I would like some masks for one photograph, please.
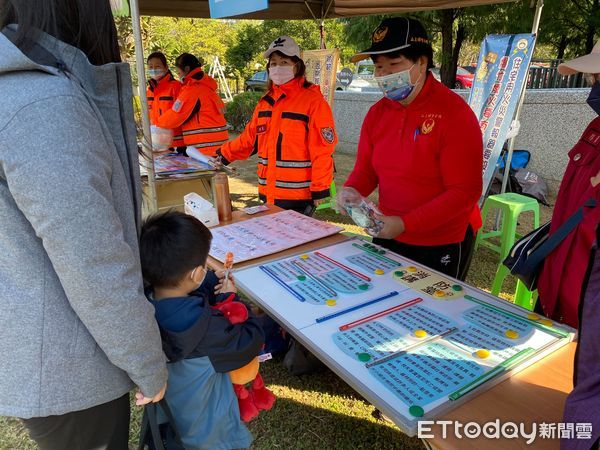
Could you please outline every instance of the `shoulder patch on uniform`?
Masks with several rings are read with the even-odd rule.
[[[321,128],[321,134],[324,139],[327,143],[331,144],[333,143],[335,138],[335,134],[333,128],[329,127],[324,127],[326,128]]]
[[[176,112],[180,112],[181,108],[182,108],[183,102],[179,99],[177,99],[174,103],[172,109]]]
[[[263,125],[258,125],[256,128],[256,133],[262,133],[266,132],[267,127],[266,124],[261,124]]]

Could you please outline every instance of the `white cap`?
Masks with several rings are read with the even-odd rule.
[[[300,49],[298,45],[295,40],[288,36],[279,36],[271,43],[267,51],[263,52],[263,57],[267,60],[273,52],[278,51],[289,57],[295,56],[300,58]]]
[[[578,72],[595,74],[600,72],[600,39],[593,48],[591,53],[566,62],[559,65],[558,68],[559,73],[563,75],[570,75]]]

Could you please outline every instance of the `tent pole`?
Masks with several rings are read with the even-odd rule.
[[[145,70],[143,46],[138,0],[129,0],[130,5],[133,33],[135,44],[136,69],[138,77],[138,87],[142,111],[141,115],[143,135],[143,141],[142,150],[146,159],[147,171],[147,180],[149,192],[148,205],[148,210],[151,214],[158,210],[157,202],[156,185],[150,126],[148,106],[145,85]]]
[[[515,143],[515,139],[514,137],[509,140],[508,151],[502,183],[501,193],[505,192],[507,187],[510,171],[511,164]],[[544,0],[536,0],[536,8],[532,28],[532,34],[537,36],[531,49],[532,57],[537,41],[539,27],[542,11],[544,4]],[[527,82],[527,77],[521,89],[521,90],[514,118],[515,122],[519,120],[525,97]],[[527,74],[528,73],[532,58],[529,63]]]

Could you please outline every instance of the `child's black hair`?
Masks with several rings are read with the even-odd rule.
[[[142,227],[140,239],[140,251],[142,271],[145,281],[154,288],[163,288],[176,287],[187,273],[195,268],[206,264],[212,239],[212,235],[208,228],[194,217],[177,211],[166,211],[168,212],[153,215],[146,220]]]

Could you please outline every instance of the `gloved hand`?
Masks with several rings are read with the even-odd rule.
[[[361,203],[362,197],[360,193],[355,189],[351,187],[345,187],[338,191],[335,200],[336,210],[343,215],[347,215],[346,206],[351,205],[357,205]]]

